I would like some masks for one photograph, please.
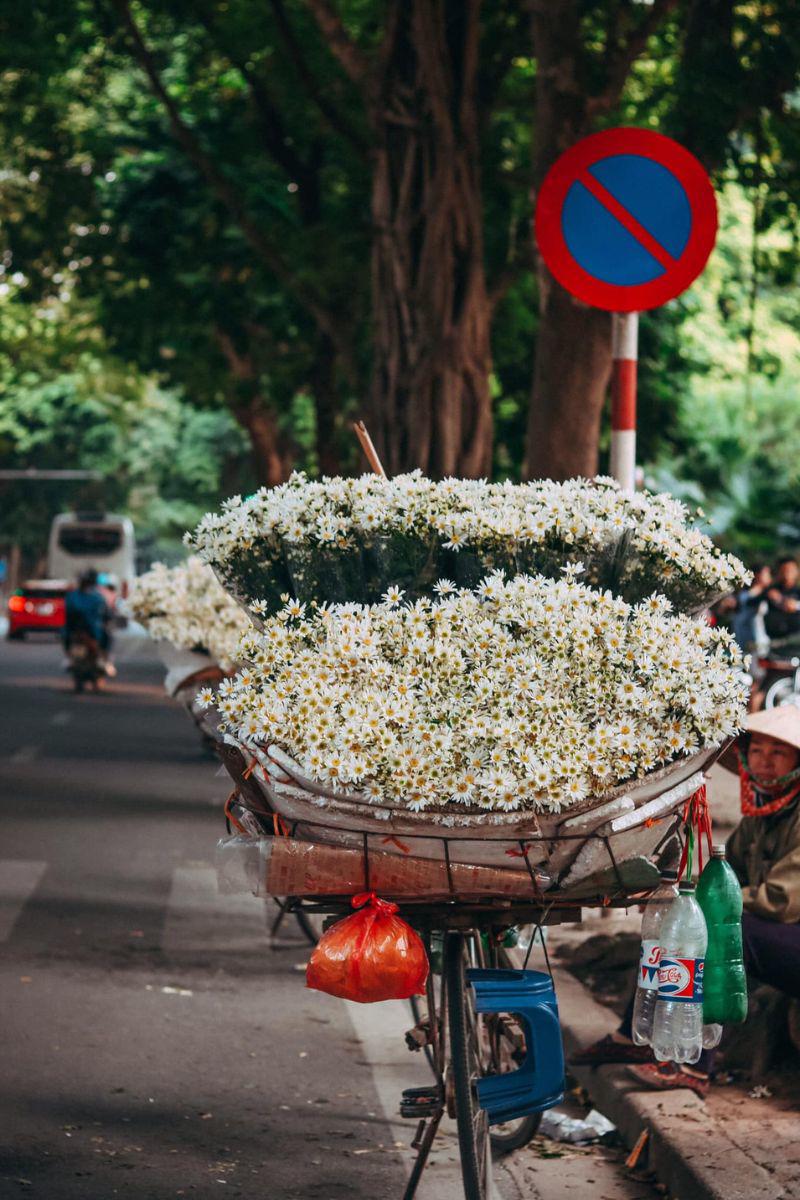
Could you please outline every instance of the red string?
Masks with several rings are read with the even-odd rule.
[[[242,834],[246,834],[247,830],[236,818],[232,811],[232,804],[238,800],[238,793],[235,789],[229,796],[224,807],[224,813],[226,817],[235,828]]]
[[[393,844],[405,854],[410,854],[410,847],[403,843],[395,836],[387,836],[382,839],[382,844]]]
[[[690,860],[690,852],[693,848],[695,830],[697,834],[698,869],[700,874],[703,869],[703,837],[705,836],[709,857],[712,849],[712,828],[707,796],[707,789],[705,783],[688,798],[684,807],[683,819],[684,829],[684,844],[678,872],[678,880],[682,880],[687,869],[690,877],[693,864]]]

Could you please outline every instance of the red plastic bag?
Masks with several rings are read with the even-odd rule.
[[[342,998],[367,1003],[395,999],[406,999],[424,992],[428,973],[427,955],[420,937],[404,920],[397,916],[398,905],[379,899],[374,892],[358,894],[352,898],[352,904],[358,911],[338,922],[323,935],[313,953],[307,967],[307,986]]]

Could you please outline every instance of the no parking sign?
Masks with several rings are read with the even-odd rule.
[[[612,328],[613,357],[611,473],[628,489],[633,490],[635,465],[637,312],[655,307],[682,293],[702,271],[714,246],[717,228],[716,198],[709,177],[695,156],[671,139],[652,131],[633,128],[617,128],[590,135],[566,151],[553,165],[541,185],[534,224],[540,252],[551,273],[577,300],[615,313]]]
[[[615,312],[642,311],[659,305],[683,292],[701,272],[715,243],[717,224],[716,200],[708,175],[695,157],[673,140],[648,130],[618,128],[591,135],[564,152],[548,173],[541,188],[536,211],[536,234],[541,253],[552,274],[566,289],[585,303]]]

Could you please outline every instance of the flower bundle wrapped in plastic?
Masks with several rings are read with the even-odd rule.
[[[517,484],[451,479],[435,483],[416,472],[386,480],[371,474],[355,479],[327,478],[313,482],[296,473],[281,487],[261,490],[243,502],[236,496],[217,514],[208,514],[187,540],[239,600],[256,613],[275,613],[288,595],[304,603],[376,602],[390,586],[399,586],[410,600],[432,595],[435,580],[451,577],[459,586],[474,587],[489,571],[539,573],[555,579],[569,562],[583,562],[585,582],[633,602],[660,591],[678,611],[698,611],[748,578],[741,561],[721,553],[705,535],[691,525],[686,507],[667,495],[625,494],[612,479]]]
[[[170,568],[161,563],[154,563],[150,570],[136,578],[128,604],[132,615],[144,625],[151,637],[166,640],[179,649],[206,653],[224,670],[230,670],[236,662],[236,653],[241,636],[251,627],[248,618],[222,587],[209,567],[197,557],[190,557],[184,564]]]
[[[746,692],[739,653],[729,634],[690,617],[672,614],[668,600],[656,595],[636,606],[577,582],[578,568],[569,568],[562,580],[492,574],[473,592],[438,584],[439,597],[405,604],[398,590],[375,606],[344,605],[310,611],[294,601],[243,639],[240,655],[248,666],[221,686],[216,703],[224,729],[248,747],[278,744],[298,762],[307,776],[337,791],[358,791],[368,799],[404,804],[417,811],[453,802],[479,809],[559,809],[605,793],[685,754],[721,743],[742,725]]]

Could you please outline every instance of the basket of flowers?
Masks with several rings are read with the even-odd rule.
[[[466,893],[479,872],[486,888],[498,895],[533,887],[566,896],[640,892],[652,884],[660,861],[675,850],[674,834],[688,799],[703,784],[703,772],[741,725],[746,693],[739,652],[727,632],[679,611],[659,592],[633,602],[586,583],[579,563],[563,568],[561,578],[495,571],[473,588],[459,588],[445,579],[432,586],[432,595],[408,601],[396,586],[379,602],[308,606],[293,599],[244,637],[238,651],[243,669],[197,699],[214,706],[242,794],[242,805],[303,845],[325,848],[326,878],[303,876],[316,891],[332,892],[337,872],[348,881],[366,869],[387,871],[396,895],[403,894],[401,862],[419,890],[433,877],[451,894]],[[282,847],[283,860],[301,854]]]
[[[132,616],[142,624],[153,639],[166,671],[165,688],[169,695],[190,704],[199,689],[217,683],[234,668],[239,640],[251,624],[237,604],[222,587],[211,569],[196,555],[173,568],[158,562],[136,579],[128,604]]]
[[[494,570],[559,579],[565,565],[581,563],[583,581],[634,603],[656,592],[668,598],[676,612],[697,612],[741,584],[747,574],[740,561],[719,551],[691,522],[686,507],[668,495],[626,494],[612,478],[542,481],[520,484],[452,479],[436,482],[416,472],[387,479],[374,474],[352,479],[328,478],[313,482],[297,472],[283,485],[226,501],[219,513],[207,514],[186,542],[214,570],[224,586],[256,619],[275,614],[290,598],[302,603],[377,603],[393,586],[401,589],[407,602],[435,595],[437,581],[448,578],[461,587],[473,587]]]

